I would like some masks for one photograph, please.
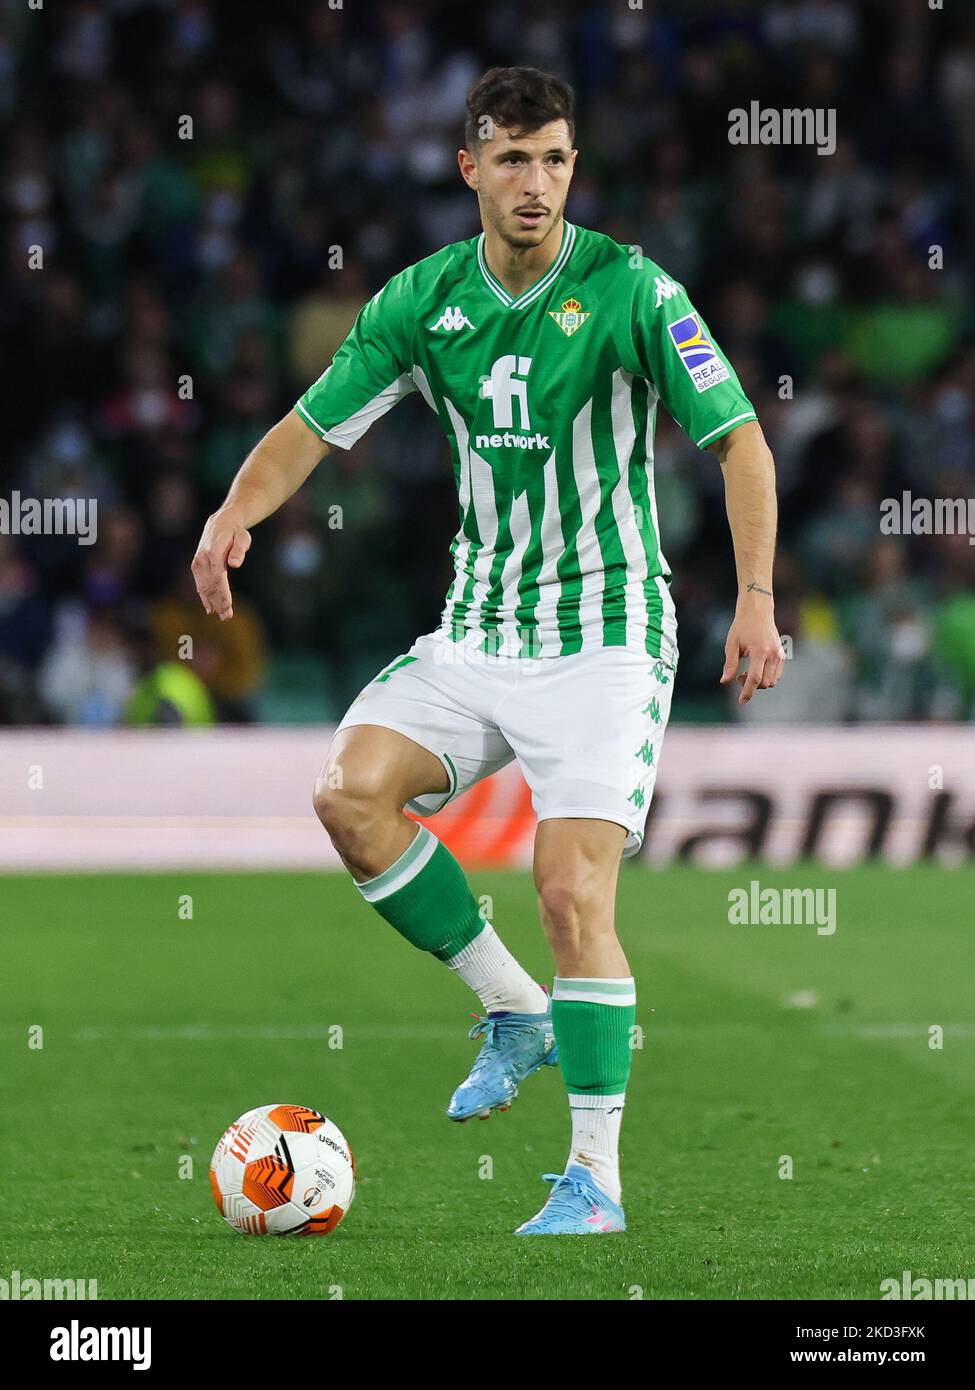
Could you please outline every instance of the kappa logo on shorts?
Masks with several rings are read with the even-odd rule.
[[[730,378],[730,373],[718,357],[716,349],[705,331],[697,314],[691,314],[667,325],[671,340],[698,392],[703,392]]]
[[[647,705],[643,707],[641,713],[649,713],[654,723],[659,725],[661,721],[661,711],[659,703],[655,695]]]

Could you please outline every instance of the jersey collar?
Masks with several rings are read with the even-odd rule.
[[[484,252],[485,234],[481,233],[477,241],[477,262],[482,275],[488,287],[505,307],[516,309],[521,309],[530,304],[548,289],[566,265],[571,254],[576,236],[576,227],[564,220],[563,238],[560,249],[555,259],[543,276],[516,298],[511,295],[489,270]]]

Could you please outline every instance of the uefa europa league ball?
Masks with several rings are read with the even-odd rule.
[[[355,1193],[356,1163],[341,1130],[318,1111],[297,1105],[275,1104],[251,1109],[230,1125],[215,1148],[209,1172],[214,1199],[225,1220],[238,1232],[255,1235],[327,1235],[335,1229],[348,1211]]]

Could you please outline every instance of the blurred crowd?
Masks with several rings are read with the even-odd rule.
[[[98,544],[80,547],[71,536],[0,536],[0,723],[191,723],[336,717],[375,670],[439,621],[458,516],[446,446],[433,415],[413,396],[348,452],[335,451],[294,499],[262,527],[236,584],[236,619],[222,625],[202,615],[188,568],[201,527],[248,451],[325,367],[366,299],[404,265],[479,230],[476,203],[455,170],[466,89],[489,64],[526,63],[559,72],[577,88],[579,159],[567,210],[570,219],[638,247],[686,285],[750,392],[778,463],[781,513],[776,609],[792,658],[777,693],[754,700],[745,717],[764,721],[975,718],[975,549],[966,536],[884,535],[879,510],[885,497],[970,497],[975,473],[975,227],[975,10],[906,0],[648,1],[494,0],[486,7],[432,0],[281,0],[267,8],[199,0],[70,0],[38,9],[0,2],[2,290],[0,329],[5,408],[0,496],[97,498]],[[736,589],[719,466],[659,412],[656,492],[681,628],[678,718],[736,718],[733,702],[716,684]],[[728,145],[728,112],[756,100],[766,107],[836,108],[837,149]]]

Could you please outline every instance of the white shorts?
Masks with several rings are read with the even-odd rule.
[[[419,637],[408,652],[388,664],[360,693],[337,727],[373,724],[399,731],[438,757],[447,772],[448,790],[414,798],[406,809],[428,817],[516,758],[530,790],[536,818],[591,818],[616,822],[628,831],[622,856],[634,855],[641,847],[671,703],[674,666],[627,647],[594,648],[562,657],[530,659],[489,655],[458,644],[439,631]]]

